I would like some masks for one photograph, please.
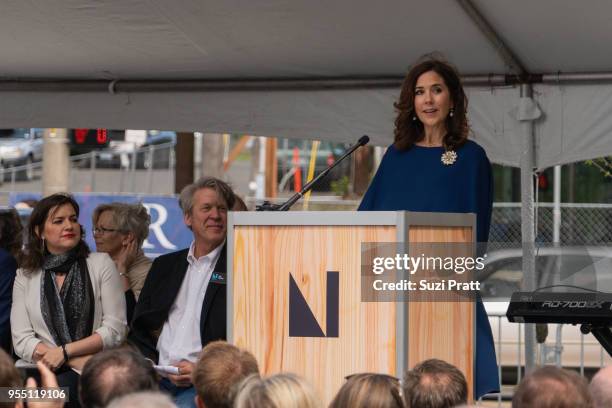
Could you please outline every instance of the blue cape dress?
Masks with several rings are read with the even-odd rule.
[[[395,211],[475,213],[477,217],[477,242],[482,243],[487,242],[491,218],[493,189],[491,166],[483,148],[473,141],[468,141],[456,151],[458,157],[453,165],[444,165],[441,161],[441,157],[444,152],[444,147],[427,147],[415,146],[405,151],[398,151],[392,144],[388,149],[359,207],[359,211]],[[476,307],[476,359],[474,393],[476,399],[488,393],[499,391],[499,379],[493,338],[487,315],[482,302],[478,301]]]

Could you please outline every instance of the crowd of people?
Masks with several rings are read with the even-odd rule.
[[[79,204],[68,194],[55,194],[42,199],[35,204],[25,234],[25,246],[13,243],[21,241],[19,220],[12,211],[5,222],[0,216],[0,230],[7,239],[5,247],[7,287],[12,287],[5,318],[10,313],[12,342],[6,348],[23,362],[37,365],[26,369],[30,385],[67,387],[69,400],[56,406],[99,408],[110,406],[247,407],[321,407],[321,401],[314,389],[301,377],[286,372],[262,378],[255,356],[226,342],[226,287],[217,276],[225,274],[227,210],[238,209],[235,194],[227,184],[215,178],[203,178],[183,190],[179,198],[185,222],[195,238],[188,249],[158,257],[151,263],[141,250],[151,220],[142,205],[118,203],[102,204],[93,213],[93,231],[97,252],[91,252],[84,239],[84,232],[79,222]],[[359,373],[348,377],[330,405],[334,407],[357,407],[450,406],[467,401],[467,384],[461,372],[443,361],[430,360],[418,365],[406,374],[404,389],[397,378],[385,374]],[[5,352],[0,360],[1,386],[20,387],[24,385],[12,359]]]
[[[291,373],[282,373],[262,377],[256,358],[249,352],[223,341],[215,341],[208,344],[201,352],[194,366],[192,381],[196,391],[193,403],[198,408],[320,408],[324,406],[316,391],[304,378]],[[430,359],[418,364],[406,372],[402,381],[388,374],[360,373],[348,376],[328,408],[469,408],[477,405],[468,405],[468,387],[465,377],[457,368],[442,360]],[[150,361],[128,345],[100,352],[87,361],[80,377],[78,395],[69,396],[84,408],[177,408],[176,401],[160,386],[159,377]],[[603,368],[593,378],[590,384],[576,372],[548,366],[536,370],[524,378],[516,389],[512,403],[512,408],[600,408],[612,406],[612,368]],[[13,359],[0,349],[0,387],[19,389],[24,387],[23,377],[14,365]],[[33,378],[27,380],[27,387],[58,387],[57,375],[40,360],[37,364],[40,375],[38,381]],[[59,408],[66,406],[63,401],[28,401],[28,406],[34,408]],[[23,401],[0,402],[0,406],[22,408]]]
[[[142,204],[109,203],[97,207],[93,214],[93,233],[97,252],[92,252],[84,239],[85,233],[79,221],[79,205],[70,194],[53,194],[36,202],[24,233],[14,210],[0,212],[0,344],[6,351],[0,351],[0,386],[16,389],[25,385],[11,355],[19,359],[18,364],[26,373],[28,386],[59,387],[68,391],[68,402],[28,401],[28,407],[195,408],[233,407],[242,408],[307,408],[323,406],[316,391],[303,377],[287,372],[264,377],[253,354],[227,343],[226,243],[228,210],[240,211],[247,208],[226,182],[213,178],[202,178],[182,190],[179,199],[185,225],[194,235],[190,247],[149,260],[140,249],[149,231],[150,217]],[[393,144],[388,149],[358,210],[365,211],[395,210],[475,213],[477,241],[487,242],[493,197],[491,167],[483,148],[468,138],[467,99],[457,72],[447,62],[429,58],[413,67],[405,78],[398,102]],[[358,373],[350,374],[331,402],[330,407],[444,408],[464,405],[472,399],[500,389],[492,333],[482,302],[476,301],[476,345],[473,394],[468,396],[469,387],[462,372],[447,362],[435,359],[420,362],[405,373],[402,381],[385,373]],[[512,407],[571,408],[612,406],[611,369],[602,369],[588,386],[585,379],[570,371],[546,367],[527,375],[515,391]],[[22,401],[11,403],[0,401],[0,406],[22,407]],[[401,178],[406,188],[398,188],[397,179]]]

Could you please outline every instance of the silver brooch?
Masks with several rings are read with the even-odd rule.
[[[443,153],[441,157],[441,160],[444,165],[450,165],[454,164],[457,158],[457,154],[456,152],[452,150],[448,150]]]

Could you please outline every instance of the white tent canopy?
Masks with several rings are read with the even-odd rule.
[[[493,161],[521,167],[524,268],[528,291],[533,289],[535,267],[532,169],[612,154],[612,53],[608,52],[612,39],[612,3],[604,0],[577,1],[573,0],[382,0],[335,0],[324,2],[301,0],[248,1],[244,0],[104,0],[3,1],[0,16],[0,127],[95,127],[244,133],[268,136],[352,141],[367,133],[377,145],[386,145],[392,141],[393,106],[401,79],[409,65],[426,52],[439,51],[465,75],[478,78],[469,82],[469,116],[475,136]],[[534,367],[535,331],[527,324],[525,338],[527,370]]]
[[[0,127],[76,127],[149,128],[227,132],[286,137],[351,141],[366,133],[380,146],[392,142],[393,108],[401,79],[408,66],[423,54],[436,49],[456,65],[463,75],[513,75],[524,70],[532,74],[612,71],[610,19],[612,4],[604,1],[543,0],[535,1],[476,0],[385,1],[339,0],[323,3],[300,0],[279,0],[271,2],[188,0],[106,1],[60,0],[40,2],[4,2],[0,16],[0,76]],[[536,168],[612,154],[612,84],[550,82],[534,85],[533,99],[543,113],[535,122]],[[475,138],[484,145],[492,161],[518,166],[521,158],[519,89],[516,85],[500,86],[469,86],[470,116]],[[516,57],[514,61],[502,57],[503,46],[488,38],[465,10],[473,3]],[[329,79],[338,79],[342,86],[330,86]]]

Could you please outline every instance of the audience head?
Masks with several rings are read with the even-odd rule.
[[[134,239],[139,249],[148,235],[151,218],[146,209],[141,203],[133,204],[115,202],[97,206],[93,212],[92,221],[94,228],[94,239],[96,243],[96,250],[99,252],[107,252],[113,259],[120,253],[122,248]]]
[[[86,408],[100,408],[105,407],[115,398],[138,391],[158,390],[158,386],[156,373],[151,363],[138,353],[127,348],[102,351],[94,355],[84,366],[80,380],[80,396],[81,404]]]
[[[146,391],[129,394],[115,399],[106,408],[176,408],[176,406],[169,396],[160,392]]]
[[[303,379],[295,374],[283,373],[261,379],[256,375],[252,375],[245,380],[241,385],[235,400],[234,408],[320,408],[322,405],[311,386]]]
[[[593,401],[594,408],[612,407],[612,366],[606,367],[599,370],[592,380],[589,387]]]
[[[202,351],[194,369],[193,380],[194,386],[197,392],[197,399],[199,408],[231,408],[237,387],[245,378],[252,374],[259,375],[259,369],[255,357],[249,352],[223,341],[215,341],[207,345]]]
[[[538,369],[527,375],[521,382],[515,391],[512,401],[512,408],[588,408],[592,407],[592,401],[589,394],[588,385],[585,379],[575,372],[550,366],[546,366]]]
[[[363,373],[347,376],[347,381],[341,388],[330,405],[330,408],[342,408],[346,407],[365,408],[403,408],[404,404],[402,399],[400,383],[397,378],[385,374]]]
[[[449,408],[467,402],[468,392],[467,383],[465,378],[461,371],[454,366],[444,361],[437,359],[430,359],[417,364],[413,369],[406,372],[403,387],[403,394],[406,407],[411,408]]]
[[[15,257],[16,257],[20,254],[22,246],[22,232],[23,228],[18,214],[16,210],[11,208],[12,209],[6,209],[0,210],[0,248],[4,249],[9,252]]]
[[[27,236],[25,249],[20,256],[20,266],[28,271],[36,270],[41,267],[47,253],[60,254],[76,249],[76,257],[86,257],[89,253],[89,249],[83,239],[84,235],[82,227],[78,222],[79,212],[79,205],[71,195],[66,193],[57,193],[38,200],[30,216],[26,232]],[[67,230],[71,232],[70,236],[66,236]]]
[[[15,367],[14,362],[12,359],[4,350],[0,349],[0,387],[13,388],[23,388],[23,381],[18,370]],[[22,403],[4,402],[0,402],[0,408],[6,408],[21,407]]]
[[[227,231],[227,211],[234,206],[235,196],[230,186],[221,180],[214,178],[202,178],[187,186],[180,192],[179,203],[184,215],[184,223],[192,230],[196,244],[204,247],[208,250],[212,250],[222,244],[225,239]]]

